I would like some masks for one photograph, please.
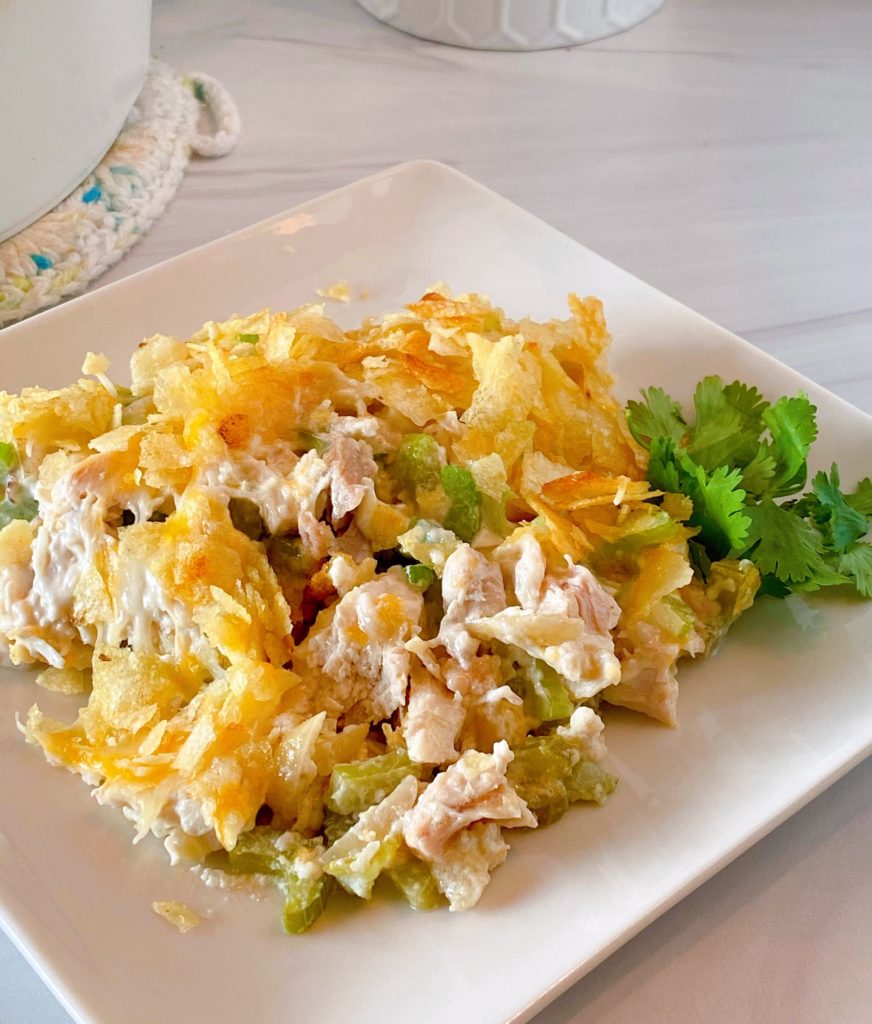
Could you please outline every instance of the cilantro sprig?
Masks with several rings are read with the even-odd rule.
[[[649,453],[648,479],[658,489],[686,494],[694,504],[690,524],[699,530],[692,544],[693,561],[703,573],[710,562],[727,557],[751,558],[763,574],[765,592],[778,595],[850,583],[863,597],[872,597],[872,545],[865,541],[872,515],[872,480],[866,478],[850,493],[843,492],[837,465],[814,476],[811,490],[797,499],[789,497],[802,491],[808,479],[808,454],[818,434],[815,407],[803,393],[769,403],[755,387],[736,381],[726,385],[718,375],[703,379],[695,389],[693,423],[686,421],[680,405],[658,386],[642,391],[642,400],[627,403],[627,421],[634,437]]]

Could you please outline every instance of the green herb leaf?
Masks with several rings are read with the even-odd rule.
[[[659,490],[682,493],[693,501],[693,512],[687,522],[700,530],[689,546],[695,570],[704,580],[712,563],[728,556],[751,558],[764,578],[760,592],[782,597],[791,591],[808,591],[852,582],[862,595],[869,591],[869,547],[860,540],[867,534],[872,510],[872,480],[865,478],[851,495],[841,491],[838,468],[816,474],[810,491],[797,500],[776,504],[774,499],[795,494],[805,486],[809,451],[817,435],[816,408],[804,394],[781,398],[771,406],[757,389],[737,381],[725,385],[718,376],[705,377],[694,392],[695,421],[688,426],[677,404],[659,387],[641,392],[645,402],[629,402],[626,414],[634,437],[649,450],[648,479]]]
[[[761,394],[757,388],[739,381],[734,381],[724,387],[724,395],[727,402],[740,416],[745,430],[752,430],[758,435],[763,431],[763,414],[770,404]]]
[[[808,579],[791,584],[791,589],[800,592],[815,592],[825,587],[849,584],[853,582],[850,577],[838,571],[835,566],[825,561],[821,567]]]
[[[630,431],[637,442],[648,449],[655,438],[665,437],[678,444],[687,432],[687,426],[682,417],[680,407],[664,390],[658,387],[654,387],[641,391],[644,402],[630,401],[627,405],[627,419]]]
[[[700,528],[699,540],[705,545],[711,558],[715,560],[725,557],[730,550],[740,550],[745,546],[749,525],[745,506],[746,492],[741,488],[742,475],[740,470],[722,466],[709,473],[686,453],[677,451],[673,441],[660,436],[652,445],[648,472],[650,483],[659,489],[683,493],[692,499],[694,511],[688,522]]]
[[[761,575],[761,585],[758,592],[759,596],[770,596],[779,599],[783,599],[790,595],[792,591],[790,586],[780,581],[774,576],[770,574]]]
[[[770,450],[776,461],[776,471],[767,492],[771,498],[796,493],[804,486],[807,476],[807,458],[810,448],[817,436],[816,409],[803,394],[793,397],[783,397],[763,412],[762,418],[772,438]]]
[[[867,516],[872,516],[872,480],[868,477],[858,483],[857,488],[855,492],[846,496],[847,503],[854,509]]]
[[[763,430],[762,413],[769,406],[756,389],[738,382],[725,386],[719,376],[709,376],[698,384],[694,396],[696,420],[687,452],[695,461],[709,471],[721,466],[739,466],[751,461],[759,450],[759,437]]]
[[[782,583],[801,583],[819,574],[826,575],[826,566],[822,557],[822,539],[818,531],[810,524],[790,510],[775,504],[771,498],[764,498],[759,505],[749,507],[750,527],[746,546],[750,556],[762,573],[772,575]]]
[[[776,463],[775,458],[767,447],[761,446],[757,450],[751,460],[742,470],[742,486],[749,495],[760,496],[768,490],[770,483],[776,472]]]
[[[700,537],[715,559],[723,558],[730,550],[742,550],[746,543],[749,530],[749,519],[745,503],[746,492],[741,488],[741,471],[723,466],[717,468],[710,474],[684,456],[683,460],[687,481],[687,493],[694,503],[694,512],[688,523],[700,527]]]
[[[850,577],[859,593],[866,598],[872,597],[872,544],[861,541],[852,546],[839,560],[839,572]]]
[[[813,481],[813,491],[818,501],[820,509],[826,513],[825,524],[834,551],[842,555],[853,543],[866,535],[868,528],[866,516],[849,505],[840,489],[838,467],[833,463],[830,477],[823,471],[816,474]]]
[[[679,458],[675,441],[667,436],[658,436],[652,440],[647,474],[649,482],[656,488],[668,492],[682,492],[682,476],[679,466]]]

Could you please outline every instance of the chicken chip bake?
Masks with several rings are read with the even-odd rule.
[[[130,387],[112,383],[106,358],[89,353],[79,382],[55,392],[36,387],[0,396],[0,526],[0,656],[15,665],[39,667],[41,685],[87,699],[71,724],[49,719],[34,705],[21,729],[50,761],[80,774],[100,802],[120,806],[137,831],[161,836],[173,862],[194,861],[211,882],[235,873],[272,881],[283,894],[285,928],[300,932],[315,920],[335,883],[366,899],[382,874],[417,908],[471,908],[508,852],[505,829],[537,827],[559,818],[575,800],[603,802],[617,782],[605,769],[601,702],[625,706],[673,725],[676,720],[676,661],[708,650],[753,597],[757,573],[748,562],[715,562],[703,585],[688,563],[689,500],[653,490],[645,480],[646,456],[631,437],[605,365],[608,336],[599,300],[570,297],[568,320],[514,322],[478,295],[452,296],[441,286],[403,309],[345,332],[316,306],[207,324],[187,341],[159,335],[140,343],[131,360]]]

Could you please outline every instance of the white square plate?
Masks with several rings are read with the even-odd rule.
[[[79,779],[49,765],[16,734],[14,719],[37,698],[51,712],[72,716],[72,704],[36,690],[30,677],[6,671],[0,681],[0,920],[76,1020],[85,1024],[239,1021],[273,1024],[299,1018],[333,1024],[372,1019],[384,1024],[522,1021],[872,751],[872,605],[831,596],[816,603],[761,601],[712,661],[683,667],[679,731],[618,710],[606,715],[610,763],[622,783],[604,808],[580,807],[543,832],[511,836],[513,851],[474,912],[418,914],[385,895],[359,908],[340,898],[306,937],[283,936],[276,902],[208,891],[188,870],[171,869],[157,840],[131,847],[131,829],[116,810],[98,807]],[[423,161],[392,169],[3,331],[3,388],[62,384],[76,375],[86,349],[106,351],[120,371],[138,339],[157,331],[185,335],[205,321],[264,307],[287,308],[312,299],[315,290],[343,278],[367,298],[335,309],[346,324],[401,304],[443,279],[459,290],[485,291],[511,315],[561,316],[567,291],[601,296],[614,337],[613,362],[623,399],[656,382],[686,401],[696,380],[710,372],[755,383],[771,397],[805,388],[820,409],[819,466],[837,457],[848,483],[868,471],[872,419],[448,167]],[[178,898],[211,915],[199,929],[181,937],[149,909],[159,898]]]

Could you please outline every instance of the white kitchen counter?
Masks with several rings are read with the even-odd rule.
[[[430,156],[456,166],[872,413],[872,5],[862,0],[669,0],[662,12],[625,35],[582,48],[530,54],[473,53],[408,38],[372,20],[349,0],[155,0],[155,54],[182,70],[204,70],[221,78],[239,102],[245,131],[235,153],[221,160],[194,163],[176,199],[144,241],[102,280],[106,283],[390,164]],[[535,1024],[869,1024],[872,1013],[872,760],[861,766],[623,948],[540,1015]],[[69,1019],[8,942],[0,936],[0,1023],[67,1024]],[[821,728],[826,729],[826,679],[821,679]],[[767,785],[766,764],[748,786]]]

